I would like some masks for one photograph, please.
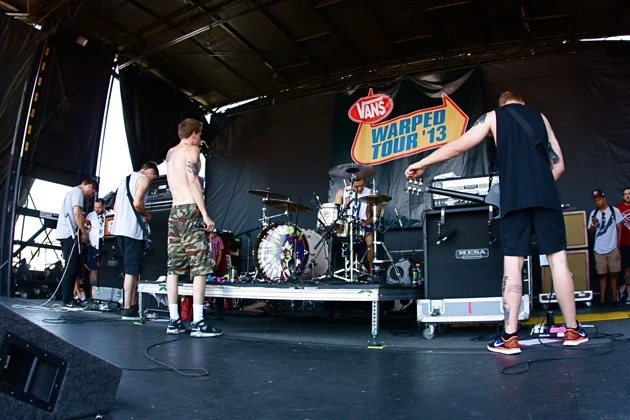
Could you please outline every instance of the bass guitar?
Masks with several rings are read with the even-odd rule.
[[[500,190],[499,183],[492,184],[486,196],[480,195],[434,187],[423,184],[421,180],[408,180],[405,187],[405,191],[409,194],[414,195],[420,195],[425,193],[436,194],[483,204],[494,206],[494,218],[496,219],[500,218]]]

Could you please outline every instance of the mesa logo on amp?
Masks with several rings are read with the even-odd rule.
[[[392,112],[394,105],[392,98],[385,94],[375,94],[371,88],[368,95],[359,99],[348,111],[348,115],[351,120],[359,124],[352,148],[352,157],[355,162],[362,164],[379,164],[423,151],[437,148],[457,138],[463,134],[468,123],[468,117],[446,94],[442,94],[443,104],[435,107],[423,109],[382,122]]]

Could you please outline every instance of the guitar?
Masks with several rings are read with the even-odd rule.
[[[478,203],[492,205],[495,209],[494,219],[500,218],[500,190],[499,183],[494,183],[490,188],[486,196],[467,193],[424,185],[421,180],[407,180],[405,191],[409,194],[414,195],[418,195],[426,193],[442,195]]]

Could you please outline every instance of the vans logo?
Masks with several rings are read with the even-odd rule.
[[[370,88],[368,96],[360,98],[357,102],[355,102],[349,110],[348,115],[351,120],[358,123],[374,123],[382,120],[390,114],[393,108],[393,100],[388,96],[384,94],[376,94],[375,96]]]
[[[455,251],[455,255],[456,259],[468,260],[473,259],[480,259],[489,257],[489,251],[486,247],[481,249],[461,249]]]

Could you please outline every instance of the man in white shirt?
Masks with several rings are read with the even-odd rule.
[[[90,272],[90,284],[92,287],[98,284],[99,251],[101,246],[101,240],[104,236],[105,214],[105,204],[103,199],[99,198],[95,202],[93,211],[87,214],[85,218],[89,229],[88,233],[90,242],[87,252],[86,264]]]
[[[65,269],[61,281],[62,297],[64,306],[71,308],[79,305],[73,300],[73,292],[76,278],[79,273],[79,248],[81,243],[89,244],[89,238],[83,215],[84,199],[93,197],[98,191],[98,183],[93,179],[84,179],[81,184],[71,189],[64,198],[59,215],[56,228],[56,238],[60,241],[62,248],[62,252],[65,263]]]
[[[137,286],[140,274],[142,270],[144,261],[144,252],[143,229],[136,215],[136,211],[140,216],[141,221],[151,222],[151,215],[146,208],[147,194],[150,183],[159,177],[159,171],[155,162],[146,162],[138,172],[133,172],[130,176],[123,178],[118,188],[114,207],[115,215],[113,223],[112,234],[117,237],[117,242],[122,255],[124,276],[124,303],[122,313],[122,320],[139,320]]]
[[[606,303],[607,283],[608,274],[610,273],[613,305],[617,305],[618,273],[621,269],[620,243],[621,239],[623,216],[618,208],[608,206],[605,194],[602,190],[593,190],[593,198],[597,207],[590,215],[588,226],[588,230],[590,234],[594,234],[594,247],[596,270],[599,277],[600,289],[600,302],[603,307]]]

